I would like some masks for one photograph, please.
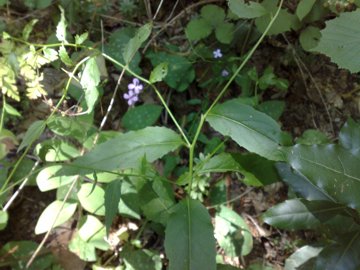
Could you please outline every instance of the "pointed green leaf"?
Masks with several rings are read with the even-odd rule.
[[[149,81],[152,83],[159,82],[163,80],[166,76],[168,72],[168,64],[167,62],[163,62],[163,63],[158,64],[152,71],[150,75],[150,77]]]
[[[339,135],[339,141],[340,145],[354,153],[358,152],[360,149],[360,123],[355,121],[351,119],[349,119],[342,128]]]
[[[349,151],[337,145],[315,145],[311,146],[301,145],[296,145],[289,150],[288,161],[292,167],[303,175],[335,202],[344,204],[355,209],[360,210],[360,198],[358,195],[360,192],[360,155],[354,155]]]
[[[39,120],[41,121],[37,121],[33,122],[26,132],[22,141],[17,151],[19,152],[20,151],[24,148],[31,144],[37,139],[38,139],[44,130],[46,126],[46,125],[45,121]]]
[[[63,45],[59,47],[58,56],[59,54],[60,59],[66,66],[70,66],[70,67],[74,65],[73,61],[72,61],[67,52],[65,47]]]
[[[240,18],[250,19],[260,17],[266,14],[267,12],[265,8],[260,4],[251,0],[250,2],[246,4],[244,0],[230,0],[228,1],[229,9]]]
[[[118,205],[120,201],[121,193],[121,188],[122,180],[118,179],[118,180],[113,181],[108,184],[105,191],[105,223],[107,235],[109,234],[109,230],[111,226],[112,222],[114,218],[118,212]]]
[[[34,26],[38,21],[38,19],[34,19],[32,20],[28,23],[25,26],[23,30],[22,35],[23,40],[27,41],[32,31]]]
[[[56,35],[57,39],[61,42],[67,43],[66,37],[66,33],[67,23],[65,18],[65,14],[64,10],[60,5],[59,8],[61,12],[61,17],[56,29]]]
[[[307,16],[310,12],[316,1],[317,0],[301,0],[297,6],[296,10],[296,14],[299,19],[299,20],[303,20],[303,18]]]
[[[64,223],[72,217],[75,212],[77,207],[77,203],[65,203],[64,206],[61,211],[60,210],[63,203],[62,201],[54,201],[45,208],[38,220],[35,229],[35,234],[41,234],[46,232],[51,229],[52,224],[54,223],[55,219],[58,215],[58,217],[55,223],[53,228],[54,228]],[[60,212],[59,216],[58,214]]]
[[[104,199],[105,192],[102,188],[96,185],[95,186],[91,183],[84,183],[86,184],[82,184],[77,196],[80,202],[82,207],[89,212],[97,215],[104,216],[105,214],[105,197]]]
[[[13,116],[20,117],[21,117],[21,114],[12,106],[6,103],[4,104],[4,108],[6,112],[7,113]]]
[[[306,229],[314,229],[318,228],[321,224],[331,219],[336,215],[346,215],[344,211],[346,208],[345,206],[337,204],[327,201],[308,201],[301,199],[294,199],[292,200],[288,200],[273,207],[266,211],[266,212],[262,217],[265,222],[269,224],[278,228],[285,229],[293,230]]]
[[[324,247],[318,247],[307,245],[302,247],[297,250],[287,259],[286,258],[284,270],[297,270],[302,265],[312,258],[316,258],[323,248]]]
[[[147,40],[151,33],[152,28],[152,24],[148,23],[139,28],[133,38],[131,38],[127,45],[125,47],[123,53],[123,57],[126,64],[129,64],[135,54],[141,46],[143,42]]]
[[[108,171],[116,169],[137,168],[139,160],[145,156],[150,163],[161,157],[167,153],[174,150],[183,144],[180,136],[175,132],[173,130],[162,127],[147,127],[147,128],[118,135],[116,137],[96,146],[92,151],[77,159],[68,167],[60,172],[59,174],[69,175],[93,173],[94,170],[102,171]]]
[[[206,208],[198,201],[187,198],[181,201],[174,212],[171,216],[168,222],[165,233],[165,249],[167,256],[169,259],[169,270],[184,270],[182,269],[194,270],[203,269],[212,270],[216,270],[216,262],[215,258],[216,254],[214,234],[210,216]]]
[[[79,36],[80,35],[76,35],[75,38],[75,44],[80,45],[88,38],[88,32],[84,32],[84,33]]]
[[[86,62],[81,78],[80,83],[84,89],[85,91],[85,97],[87,108],[87,112],[92,112],[94,108],[94,106],[99,96],[99,92],[97,88],[100,82],[100,72],[95,58],[93,57]]]
[[[284,156],[279,145],[281,140],[281,131],[277,122],[265,114],[258,111],[247,105],[243,104],[237,100],[234,99],[214,107],[211,111],[206,119],[214,129],[221,133],[225,136],[229,136],[241,146],[249,151],[269,159],[279,161],[284,160]]]

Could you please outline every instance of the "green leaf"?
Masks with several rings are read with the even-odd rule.
[[[6,228],[8,220],[8,213],[5,211],[0,210],[0,231]]]
[[[230,171],[238,172],[242,172],[243,170],[242,168],[236,160],[228,153],[221,153],[221,154],[214,156],[208,160],[206,158],[203,162],[196,166],[195,170],[197,174],[201,175],[202,174],[213,173],[215,172],[222,173]]]
[[[309,145],[318,144],[327,144],[331,142],[329,138],[323,133],[320,131],[312,129],[308,129],[310,130],[306,130],[300,137],[296,139],[296,143],[301,144]]]
[[[124,261],[126,266],[126,270],[161,270],[162,268],[162,264],[160,256],[157,252],[151,251],[146,249],[136,250],[132,247],[129,245],[125,245],[120,254],[121,257]]]
[[[35,2],[36,9],[43,9],[51,5],[52,1],[53,0],[35,0],[36,4]]]
[[[47,167],[46,167],[40,171],[36,178],[37,186],[38,184],[39,190],[43,192],[55,189],[59,187],[64,186],[68,184],[73,182],[77,177],[78,176],[54,176],[57,172],[63,168],[63,166],[61,165],[55,165]]]
[[[100,72],[95,58],[93,57],[86,62],[84,70],[83,70],[80,82],[85,91],[85,98],[87,106],[87,112],[92,112],[94,108],[96,102],[99,96],[99,92],[97,88],[100,82]]]
[[[40,120],[32,123],[26,132],[22,141],[19,147],[18,148],[17,152],[21,151],[24,148],[32,144],[35,140],[39,138],[42,133],[45,129],[46,125],[46,122],[41,120]]]
[[[302,21],[304,17],[306,17],[309,13],[314,5],[316,1],[317,0],[301,0],[298,4],[296,10],[296,14],[300,21]]]
[[[59,54],[60,59],[65,65],[70,67],[74,65],[73,61],[72,61],[67,52],[65,47],[63,45],[59,47],[58,56]]]
[[[162,81],[166,76],[168,72],[168,63],[164,62],[157,65],[152,71],[150,75],[150,80],[149,78],[150,83],[154,83]]]
[[[270,101],[265,101],[256,106],[256,109],[270,116],[275,120],[279,120],[279,119],[283,113],[286,105],[284,101],[276,100],[268,100]]]
[[[123,58],[126,64],[129,64],[135,54],[141,46],[143,42],[147,40],[151,33],[152,28],[152,24],[148,23],[140,27],[137,31],[134,37],[130,39],[128,43],[125,47],[123,53]]]
[[[32,31],[34,26],[38,21],[38,19],[34,19],[32,20],[28,23],[25,26],[22,33],[22,37],[24,41],[27,41]]]
[[[313,26],[309,26],[303,30],[300,35],[299,40],[302,47],[305,51],[312,51],[318,44],[321,37],[320,29],[316,27]]]
[[[279,145],[281,140],[281,131],[277,122],[265,114],[258,111],[247,105],[243,104],[237,100],[234,99],[214,107],[211,111],[206,119],[213,128],[225,136],[229,136],[241,146],[252,152],[269,159],[279,161],[285,159]]]
[[[307,201],[303,199],[295,199],[291,200],[288,200],[273,207],[266,211],[266,212],[262,217],[265,223],[267,223],[278,228],[291,230],[308,229],[315,229],[319,227],[323,223],[324,223],[332,218],[337,215],[346,215],[344,212],[345,206],[337,204],[327,201]]]
[[[140,212],[140,199],[139,194],[136,189],[134,185],[134,183],[130,182],[129,179],[125,179],[122,183],[121,190],[121,196],[120,201],[118,205],[118,210],[120,215],[136,219],[141,219]]]
[[[46,47],[44,47],[43,50],[43,54],[46,59],[49,63],[54,61],[58,59],[58,52],[54,49]]]
[[[217,27],[224,22],[225,17],[225,13],[223,9],[216,5],[210,4],[202,7],[200,13],[202,18],[210,25],[215,28]]]
[[[334,270],[355,270],[359,269],[360,265],[360,230],[355,233],[351,233],[346,235],[341,235],[338,242],[334,244],[324,248],[317,257],[316,262],[314,269],[315,270],[331,269]]]
[[[138,130],[152,125],[156,123],[156,122],[160,116],[162,111],[162,107],[158,105],[150,104],[145,104],[143,105],[137,106],[133,108],[130,108],[125,114],[122,119],[122,125],[128,130]]]
[[[251,233],[249,228],[246,223],[242,217],[232,210],[226,207],[220,207],[220,211],[216,214],[215,221],[215,236],[220,246],[224,251],[227,256],[233,257],[244,256],[248,255],[251,251],[253,246],[253,241]]]
[[[266,14],[267,10],[260,4],[251,0],[250,2],[246,4],[244,0],[230,0],[228,1],[229,9],[240,18],[250,19],[260,17]]]
[[[84,33],[79,36],[80,35],[75,35],[75,44],[80,45],[85,41],[87,40],[88,36],[88,32],[84,32]]]
[[[360,43],[360,29],[358,26],[360,23],[360,10],[358,9],[352,12],[344,12],[334,19],[326,22],[326,27],[321,32],[321,37],[317,46],[312,50],[314,51],[322,53],[330,57],[332,62],[336,63],[341,68],[345,68],[354,73],[360,71],[360,62],[354,55],[360,55],[360,47],[358,46]]]
[[[87,215],[84,222],[80,228],[78,232],[79,237],[84,241],[95,246],[95,247],[105,251],[109,249],[109,245],[104,239],[106,236],[105,226],[94,216],[90,215]]]
[[[42,142],[36,145],[35,150],[35,154],[40,157],[41,160],[51,162],[66,161],[70,159],[74,158],[80,155],[80,151],[68,142],[57,139],[51,139]]]
[[[360,161],[359,155],[354,155],[347,150],[339,146],[333,145],[316,145],[312,146],[296,145],[289,150],[288,160],[289,164],[297,171],[303,175],[335,202],[344,204],[355,209],[360,210],[360,197],[356,195],[360,192],[360,169],[358,165]]]
[[[316,258],[323,248],[324,247],[318,247],[307,245],[302,247],[297,250],[287,259],[286,258],[284,270],[294,270],[298,269],[305,263],[312,258]]]
[[[61,174],[65,175],[86,174],[93,173],[93,171],[109,171],[117,169],[137,168],[139,160],[145,156],[150,163],[161,157],[167,153],[176,149],[183,144],[180,136],[175,132],[173,130],[162,127],[147,127],[147,128],[118,135],[116,137],[96,146],[93,150],[83,156],[76,159],[71,165],[72,166],[60,171],[59,175]]]
[[[89,262],[96,261],[97,258],[96,253],[95,246],[89,243],[88,243],[81,238],[78,233],[72,238],[72,239],[68,246],[69,250],[77,255],[81,260]]]
[[[206,38],[210,35],[212,31],[212,27],[211,26],[206,20],[202,18],[197,18],[199,19],[192,19],[187,25],[185,31],[187,37],[190,41],[194,41]]]
[[[59,8],[61,12],[61,17],[56,29],[56,35],[57,39],[61,42],[67,43],[66,37],[66,33],[67,23],[65,18],[65,14],[64,10],[60,5]]]
[[[105,197],[104,199],[105,192],[102,188],[96,185],[95,186],[91,183],[84,183],[86,184],[82,184],[80,189],[78,193],[78,198],[80,202],[82,207],[87,211],[93,214],[104,216],[105,214]]]
[[[12,106],[6,103],[4,104],[4,108],[7,114],[8,113],[10,115],[18,117],[21,117],[21,114]]]
[[[58,217],[53,227],[54,228],[64,223],[70,219],[73,215],[75,212],[77,207],[77,203],[65,203],[64,206],[61,211],[60,210],[63,203],[62,201],[58,201],[56,200],[47,206],[40,216],[37,222],[35,229],[35,234],[41,234],[46,232],[50,230],[52,225],[54,222],[57,215]],[[58,214],[59,212],[61,213],[58,216]]]
[[[215,35],[218,41],[224,44],[230,44],[234,37],[235,28],[234,24],[226,22],[223,22],[216,27],[215,31]]]
[[[114,218],[118,212],[118,205],[120,201],[121,193],[121,188],[122,180],[117,180],[113,181],[108,184],[105,190],[105,220],[106,232],[108,236],[109,234],[109,230],[111,226],[112,222]]]
[[[206,208],[198,201],[187,198],[183,200],[177,205],[176,209],[169,219],[165,233],[165,249],[167,256],[169,259],[169,270],[181,270],[185,269],[192,270],[203,269],[212,270],[216,270],[216,262],[215,258],[216,254],[214,234],[210,216]]]
[[[351,119],[349,119],[345,124],[340,131],[339,136],[339,141],[340,145],[349,150],[353,153],[357,153],[360,149],[360,123],[355,121]]]

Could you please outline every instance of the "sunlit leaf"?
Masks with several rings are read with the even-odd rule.
[[[56,29],[56,35],[57,39],[61,42],[67,43],[66,37],[66,33],[67,23],[65,18],[65,14],[64,10],[60,5],[59,8],[61,13],[61,17]]]
[[[133,38],[131,38],[127,45],[125,47],[123,53],[123,58],[126,64],[130,63],[135,54],[141,46],[143,42],[147,40],[151,33],[152,28],[152,24],[148,23],[140,27]]]
[[[78,193],[78,198],[80,202],[82,207],[89,212],[97,215],[104,216],[105,214],[105,192],[102,188],[97,185],[94,186],[92,183],[86,183],[82,184],[80,189]]]

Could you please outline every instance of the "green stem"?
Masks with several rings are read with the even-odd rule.
[[[0,123],[0,133],[2,132],[4,124],[5,111],[6,101],[5,95],[3,93],[3,105],[1,114]]]

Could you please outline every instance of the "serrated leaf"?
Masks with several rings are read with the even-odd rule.
[[[340,131],[339,136],[339,144],[341,145],[345,148],[349,150],[353,153],[355,153],[359,152],[360,148],[360,123],[355,121],[351,119],[349,119],[344,125]]]
[[[318,44],[321,37],[320,29],[316,27],[312,26],[309,26],[303,30],[300,35],[299,40],[302,47],[305,51],[310,51],[315,48]]]
[[[296,270],[305,263],[312,258],[316,258],[323,248],[324,247],[318,247],[307,245],[296,250],[285,262],[284,270]]]
[[[37,184],[41,192],[42,191],[43,192],[58,188],[59,187],[64,186],[74,181],[77,177],[78,176],[53,176],[64,166],[60,165],[54,165],[42,169],[37,176],[36,179]]]
[[[234,37],[235,28],[234,24],[227,22],[223,22],[216,27],[215,31],[215,35],[218,41],[224,44],[230,44]]]
[[[84,222],[80,228],[78,232],[78,234],[82,240],[102,250],[106,251],[109,247],[109,244],[103,239],[106,237],[105,226],[96,217],[91,215],[87,215]]]
[[[95,57],[91,57],[86,63],[83,71],[81,76],[80,83],[84,89],[85,91],[85,97],[87,108],[87,112],[92,112],[94,108],[96,102],[99,96],[99,92],[97,88],[100,82],[100,73]]]
[[[46,125],[45,121],[40,120],[38,121],[33,122],[26,132],[22,141],[17,151],[18,152],[22,150],[24,148],[31,144],[37,139],[38,139],[44,130],[46,126]]]
[[[207,37],[211,34],[212,30],[211,26],[206,20],[202,18],[197,18],[199,19],[194,19],[189,22],[186,27],[185,32],[187,37],[190,41],[194,41],[202,39]]]
[[[174,212],[171,216],[168,222],[165,233],[165,248],[166,254],[169,260],[169,270],[181,270],[185,269],[192,270],[203,269],[212,270],[216,270],[216,264],[215,255],[216,257],[215,241],[213,233],[213,227],[211,222],[211,218],[206,208],[198,201],[187,198],[181,201]]]
[[[66,37],[66,33],[67,23],[65,18],[65,14],[64,10],[60,5],[59,7],[61,14],[60,20],[58,24],[57,23],[56,34],[57,39],[61,42],[67,43]]]
[[[360,60],[353,55],[360,55],[360,47],[358,46],[360,43],[360,29],[358,26],[360,23],[360,10],[358,9],[352,12],[344,12],[334,19],[326,22],[326,27],[321,32],[321,37],[319,43],[313,50],[324,54],[331,58],[331,61],[337,64],[341,68],[345,68],[354,73],[360,71]]]
[[[168,63],[164,62],[157,65],[152,71],[150,75],[150,80],[149,78],[150,83],[154,83],[162,81],[166,76],[168,72]]]
[[[137,106],[133,108],[130,108],[125,114],[122,119],[122,125],[128,130],[138,130],[152,125],[156,123],[156,122],[160,116],[162,111],[162,107],[158,105],[150,104],[145,104],[143,105]]]
[[[249,151],[272,160],[279,161],[284,160],[284,156],[279,145],[281,140],[281,131],[277,122],[268,116],[234,99],[214,107],[211,111],[206,119],[213,128],[225,136],[229,136],[241,146],[245,148]]]
[[[236,213],[232,210],[226,207],[221,207],[215,218],[215,236],[220,246],[224,251],[226,255],[232,257],[245,256],[249,254],[252,250],[253,242],[252,236],[249,228],[243,218]]]
[[[43,54],[46,59],[49,63],[54,61],[58,59],[58,52],[54,49],[46,47],[44,47],[43,50]]]
[[[105,220],[106,232],[108,236],[109,234],[109,230],[111,225],[114,218],[118,212],[118,205],[120,201],[121,193],[121,188],[122,180],[117,180],[113,181],[108,184],[105,190]]]
[[[215,28],[217,27],[224,22],[225,17],[225,13],[223,9],[217,5],[209,4],[202,7],[200,12],[201,16],[207,23],[208,24]]]
[[[82,207],[89,212],[97,215],[104,216],[105,214],[105,197],[104,199],[105,192],[102,188],[96,185],[95,186],[91,183],[84,183],[86,184],[82,184],[80,189],[78,193],[78,198],[80,202]]]
[[[316,1],[317,0],[301,0],[298,4],[296,10],[296,14],[300,21],[302,21],[304,17],[306,17],[309,13],[314,5]]]
[[[358,165],[360,162],[360,155],[354,155],[349,151],[337,145],[316,145],[312,146],[296,145],[289,150],[288,160],[289,164],[297,171],[303,175],[335,202],[344,204],[355,209],[360,210],[360,197],[356,195],[360,192],[360,169]]]
[[[139,160],[145,156],[149,162],[151,162],[161,157],[167,153],[176,149],[183,144],[180,136],[175,132],[169,129],[162,127],[147,127],[147,128],[118,135],[104,143],[98,145],[88,153],[74,161],[71,166],[61,171],[60,174],[66,175],[85,174],[93,173],[93,171],[109,171],[117,169],[137,168]]]
[[[75,44],[80,45],[85,41],[87,40],[88,36],[88,32],[84,32],[84,33],[79,36],[80,35],[75,35]]]
[[[8,213],[5,211],[0,210],[0,231],[4,229],[5,228],[6,228],[8,220]]]
[[[276,205],[265,212],[262,216],[264,222],[278,228],[291,230],[308,229],[316,229],[323,223],[331,219],[337,215],[342,215],[346,216],[345,212],[346,206],[341,205],[326,201],[307,201],[303,199],[292,199]]]
[[[250,2],[246,4],[244,0],[230,0],[228,1],[229,9],[240,18],[250,19],[260,17],[266,14],[267,12],[265,8],[260,4],[251,0]]]
[[[54,201],[45,208],[38,220],[35,229],[35,234],[41,234],[46,232],[51,229],[52,224],[54,223],[55,219],[59,212],[60,212],[60,213],[54,225],[54,228],[64,223],[72,217],[72,216],[75,212],[77,207],[77,203],[65,203],[63,209],[60,211],[61,207],[63,203],[62,201]]]
[[[63,45],[59,47],[58,55],[59,55],[61,61],[67,66],[73,66],[74,63],[73,62],[69,56],[67,52],[65,47]]]
[[[133,38],[131,38],[127,45],[125,47],[123,53],[123,58],[126,64],[129,64],[135,54],[141,46],[143,42],[147,40],[151,33],[152,28],[152,24],[148,23],[140,27]]]
[[[23,30],[22,35],[23,40],[27,41],[32,31],[34,26],[38,21],[38,19],[34,19],[32,20],[28,23],[25,26]]]

